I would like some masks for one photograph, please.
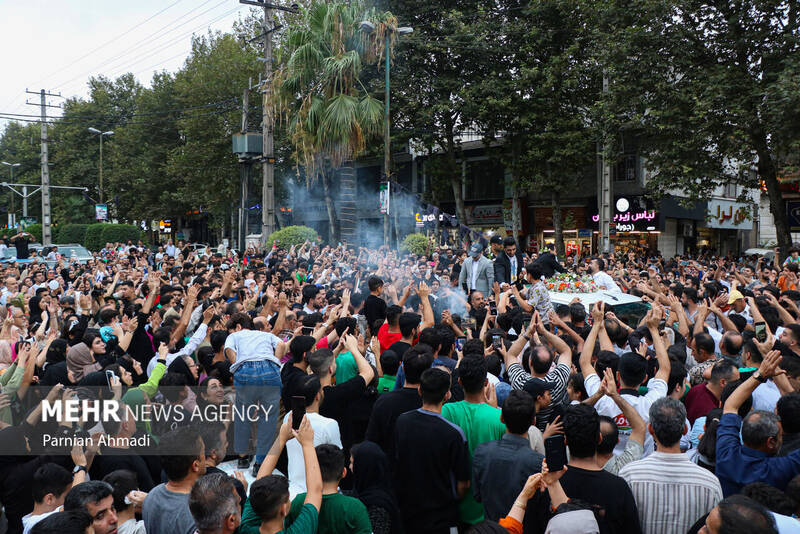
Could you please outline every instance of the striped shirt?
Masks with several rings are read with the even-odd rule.
[[[567,403],[567,396],[566,387],[570,374],[571,369],[569,365],[563,364],[555,364],[543,379],[556,384],[551,391],[552,400],[551,405],[537,412],[536,419],[536,426],[543,432],[546,428],[547,423],[551,422],[554,406],[563,405]],[[521,390],[526,382],[532,378],[519,363],[512,363],[507,370],[509,381],[513,389]]]
[[[641,525],[643,534],[672,534],[687,531],[701,517],[709,512],[723,499],[722,490],[718,479],[713,473],[695,464],[684,454],[654,452],[645,459],[630,463],[620,470],[619,475],[629,484],[637,505]]]

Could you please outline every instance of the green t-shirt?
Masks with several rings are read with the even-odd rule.
[[[342,384],[358,375],[358,368],[351,352],[341,352],[336,359],[336,365],[337,369],[335,374],[336,384]]]
[[[318,529],[318,534],[372,534],[372,528],[366,506],[358,499],[337,494],[323,495],[321,507],[319,512]],[[289,529],[294,528],[294,521],[299,520],[306,494],[302,493],[296,496],[292,503],[290,511],[283,524],[287,532],[295,532]]]
[[[396,376],[385,375],[379,378],[377,389],[379,394],[391,391],[394,389],[396,381]]]
[[[465,401],[444,404],[442,411],[442,416],[449,421],[457,425],[464,431],[468,444],[471,460],[476,447],[483,443],[500,439],[506,431],[506,427],[501,421],[501,410],[484,403],[476,404]],[[475,500],[472,491],[468,491],[464,498],[459,502],[459,514],[461,521],[471,525],[476,524],[484,520],[484,514],[483,505]]]
[[[318,523],[318,513],[315,507],[310,504],[302,505],[297,517],[289,527],[286,527],[280,532],[284,534],[316,534]],[[245,504],[240,525],[235,534],[259,534],[259,529],[261,524],[261,520],[254,511],[248,498]]]

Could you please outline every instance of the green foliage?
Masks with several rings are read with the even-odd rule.
[[[34,241],[38,243],[42,243],[42,225],[38,223],[37,224],[33,224],[26,227],[24,231],[34,235]]]
[[[273,243],[277,243],[279,247],[288,249],[293,245],[301,245],[306,241],[316,244],[319,237],[315,230],[306,226],[293,225],[285,227],[282,229],[272,233],[267,240],[267,246],[271,247]]]
[[[57,244],[66,244],[70,243],[83,244],[85,240],[88,224],[64,224],[59,226],[55,229],[53,241]]]
[[[139,240],[141,235],[139,228],[135,225],[119,224],[103,224],[101,235],[103,244],[108,243],[125,243],[129,241],[135,242]]]
[[[403,240],[400,247],[402,251],[407,251],[417,255],[428,254],[430,249],[430,242],[426,235],[419,233],[413,233],[407,235]]]
[[[105,244],[102,235],[105,224],[101,223],[95,223],[88,226],[85,233],[85,237],[84,246],[91,251],[98,251],[102,249]]]
[[[616,130],[623,127],[637,131],[643,143],[639,151],[646,156],[650,178],[647,185],[657,197],[678,189],[690,199],[709,199],[719,185],[736,184],[757,188],[759,179],[765,183],[779,243],[784,249],[792,242],[777,177],[800,141],[800,91],[796,90],[800,71],[800,19],[796,2],[788,0],[760,1],[750,0],[703,3],[698,0],[642,0],[632,10],[629,1],[613,0],[605,3],[597,31],[606,39],[598,47],[600,62],[608,67],[610,86],[603,113]]]

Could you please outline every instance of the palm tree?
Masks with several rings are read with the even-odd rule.
[[[275,101],[265,105],[272,105],[286,122],[298,169],[302,165],[309,188],[318,179],[322,181],[330,228],[330,238],[333,243],[340,237],[354,243],[356,212],[355,184],[353,160],[365,150],[367,142],[381,133],[383,122],[383,103],[371,95],[362,82],[363,65],[379,60],[385,52],[384,31],[397,25],[391,14],[380,14],[357,1],[346,3],[338,1],[328,2],[314,0],[302,12],[302,20],[293,25],[279,54],[283,60],[274,77]],[[340,195],[338,215],[331,190],[332,178],[338,171]],[[358,30],[362,19],[375,22],[376,31],[368,35]]]

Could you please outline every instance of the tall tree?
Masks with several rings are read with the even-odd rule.
[[[355,187],[353,173],[353,160],[366,150],[367,142],[380,134],[383,121],[383,103],[370,93],[363,80],[365,62],[373,62],[391,51],[384,50],[384,33],[396,27],[396,21],[392,16],[365,9],[361,3],[325,2],[315,0],[302,10],[301,19],[292,26],[286,37],[281,57],[281,65],[275,75],[275,101],[271,104],[287,118],[287,131],[293,145],[297,164],[302,166],[309,184],[313,184],[319,176],[322,182],[328,214],[331,242],[337,241],[339,221],[348,221],[348,231],[341,236],[353,240],[355,210]],[[338,215],[331,191],[331,178],[334,171],[339,171],[343,192]],[[376,28],[371,37],[361,31],[359,25],[362,20],[374,21]]]
[[[561,209],[561,196],[575,193],[594,163],[599,127],[591,114],[600,96],[602,76],[592,57],[594,46],[592,32],[594,13],[585,2],[570,0],[545,0],[531,4],[511,0],[494,6],[484,19],[484,33],[495,37],[486,41],[487,53],[494,57],[489,74],[471,85],[470,113],[491,138],[501,134],[508,140],[502,157],[512,172],[516,189],[533,192],[552,200],[555,237],[558,254],[564,255]]]
[[[484,68],[487,63],[497,59],[497,54],[485,45],[481,37],[479,24],[486,11],[486,4],[472,0],[462,1],[447,0],[434,4],[421,0],[397,0],[389,3],[401,26],[412,26],[414,31],[413,35],[400,39],[395,56],[396,64],[392,73],[395,136],[400,143],[412,138],[429,152],[443,155],[429,169],[437,191],[441,191],[440,201],[452,195],[460,225],[467,222],[463,194],[463,180],[461,163],[461,144],[464,134],[475,128],[473,117],[467,113],[470,96],[469,87],[486,75]],[[443,186],[450,190],[450,195],[446,195]]]
[[[780,247],[786,249],[791,241],[784,205],[779,187],[778,173],[798,139],[800,99],[797,82],[800,75],[800,33],[797,0],[639,0],[634,3],[611,0],[605,3],[603,23],[597,27],[604,40],[601,58],[612,82],[605,112],[622,126],[639,130],[652,178],[648,185],[659,195],[678,190],[694,199],[709,198],[716,186],[733,182],[756,189],[761,181],[765,184]],[[757,169],[755,175],[742,170]]]

